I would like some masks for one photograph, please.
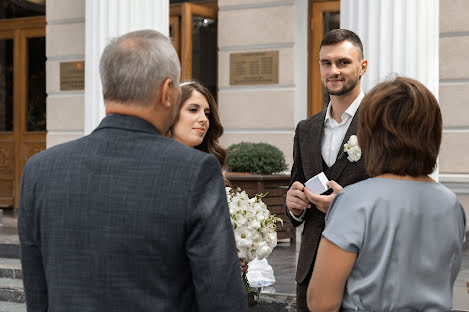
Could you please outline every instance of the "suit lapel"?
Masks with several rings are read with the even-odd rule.
[[[322,161],[322,142],[324,125],[324,121],[326,110],[322,110],[317,116],[318,118],[312,123],[310,136],[312,136],[311,144],[309,148],[310,150],[310,157],[308,158],[312,160],[312,166],[313,172],[310,173],[310,177],[314,176],[323,170]]]
[[[304,176],[306,180],[322,171],[321,145],[323,134],[323,127],[325,114],[325,110],[324,110],[309,118],[306,122],[300,129],[300,139],[299,143],[300,147],[303,169]]]
[[[346,154],[345,153],[341,159],[337,159],[333,166],[330,169],[330,175],[327,177],[331,180],[337,180],[347,164],[349,163],[349,161]],[[340,149],[338,154],[337,157],[338,158],[340,154],[341,154],[343,150],[343,146],[349,139],[351,135],[357,134],[358,126],[358,110],[357,110],[345,135]]]

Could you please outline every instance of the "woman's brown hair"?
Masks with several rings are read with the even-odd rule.
[[[390,173],[403,176],[408,175],[415,177],[430,174],[434,170],[441,142],[442,132],[442,119],[440,109],[436,99],[433,95],[424,85],[413,79],[403,77],[399,77],[393,80],[381,83],[374,87],[364,98],[360,105],[359,118],[358,141],[365,158],[365,166],[368,174],[372,177],[385,173]]]
[[[206,99],[209,105],[210,111],[209,118],[209,127],[205,136],[201,144],[194,147],[194,148],[213,155],[217,158],[223,170],[225,168],[226,158],[226,151],[218,142],[219,137],[222,135],[224,130],[219,118],[218,110],[218,106],[216,102],[208,89],[199,82],[194,80],[181,83],[181,97],[179,103],[179,110],[175,122],[176,124],[179,118],[179,113],[185,103],[191,96],[194,90],[202,94]]]

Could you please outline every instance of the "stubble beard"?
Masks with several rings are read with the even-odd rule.
[[[357,77],[352,80],[346,81],[343,86],[340,90],[331,90],[327,87],[325,83],[323,83],[323,85],[328,93],[329,95],[338,96],[346,95],[347,94],[355,88],[359,81],[361,77],[358,74]]]

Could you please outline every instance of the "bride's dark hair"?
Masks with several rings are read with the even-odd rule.
[[[217,158],[223,170],[225,169],[226,161],[226,151],[218,142],[219,137],[222,135],[224,130],[219,118],[218,110],[218,106],[209,90],[198,81],[193,80],[181,83],[181,95],[178,113],[175,124],[179,118],[179,113],[185,103],[191,96],[194,90],[202,94],[206,99],[209,105],[210,110],[209,121],[209,127],[205,136],[201,144],[194,147],[194,148],[213,155]]]

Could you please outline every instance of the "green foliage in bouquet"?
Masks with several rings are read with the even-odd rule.
[[[255,174],[267,174],[265,175],[281,172],[287,168],[284,155],[277,147],[267,143],[259,143],[241,142],[241,143],[230,145],[227,150],[227,164],[231,172],[249,172]]]

